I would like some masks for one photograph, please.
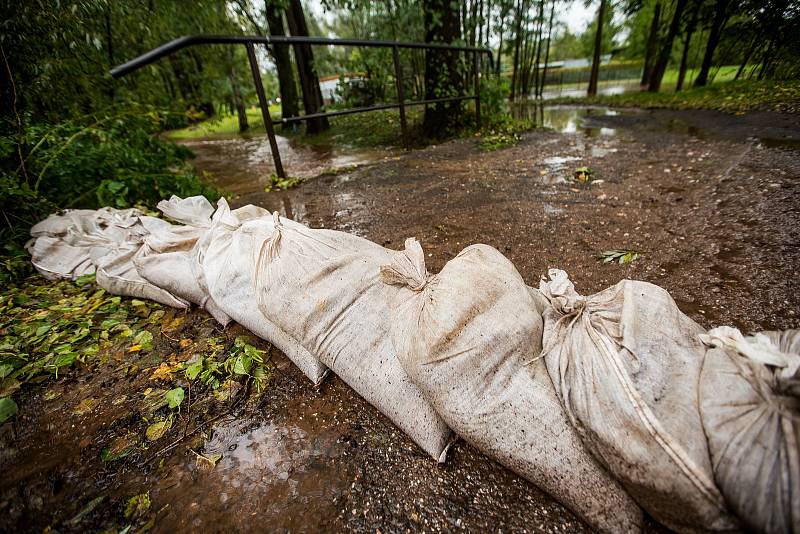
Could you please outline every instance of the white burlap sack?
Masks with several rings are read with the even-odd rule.
[[[699,339],[704,330],[681,312],[665,290],[649,283],[625,280],[595,295],[585,297],[578,295],[565,272],[554,269],[549,271],[550,281],[542,280],[540,290],[551,302],[544,314],[543,356],[557,392],[570,419],[588,448],[622,483],[634,499],[658,521],[678,531],[727,530],[737,527],[736,521],[728,514],[722,497],[714,482],[709,455],[698,408],[698,384],[705,350]]]
[[[224,327],[232,319],[221,310],[209,293],[205,283],[205,275],[199,261],[209,240],[200,239],[206,235],[211,224],[210,216],[214,210],[204,197],[192,197],[184,199],[174,196],[168,201],[161,201],[158,206],[164,214],[187,225],[183,226],[172,225],[161,219],[150,217],[140,217],[141,221],[147,232],[141,248],[133,260],[138,272],[144,279],[178,297],[184,299],[205,309]]]
[[[700,409],[712,459],[716,480],[731,507],[749,528],[762,533],[800,533],[800,330],[772,331],[764,332],[745,338],[736,328],[722,327],[712,330],[701,339],[712,348],[707,351],[700,382]]]
[[[329,367],[361,396],[385,415],[433,458],[443,462],[451,432],[404,372],[395,354],[390,335],[391,316],[390,304],[400,289],[383,284],[379,277],[379,267],[391,259],[390,251],[372,242],[343,232],[311,229],[286,219],[280,219],[275,213],[275,233],[263,244],[257,281],[259,304],[265,316],[294,337],[304,347]]]
[[[202,267],[205,283],[209,294],[219,308],[226,314],[259,337],[270,342],[285,354],[315,385],[319,385],[327,373],[327,368],[289,334],[266,317],[259,311],[254,284],[254,278],[261,244],[272,235],[273,227],[272,217],[263,209],[249,205],[232,212],[224,198],[218,201],[218,208],[213,217],[211,226],[198,245],[200,253],[198,261]]]
[[[542,318],[536,307],[537,290],[528,288],[512,264],[496,250],[486,245],[471,245],[448,263],[438,275],[427,276],[422,248],[416,240],[408,239],[405,252],[396,252],[392,262],[381,269],[384,282],[403,286],[393,306],[393,338],[397,353],[406,371],[450,427],[464,439],[489,456],[523,476],[566,506],[595,528],[607,532],[639,531],[643,514],[621,487],[585,449],[564,413],[542,360],[527,365],[541,350]]]
[[[139,275],[133,261],[148,233],[141,221],[141,213],[137,209],[119,210],[103,208],[98,210],[68,210],[62,214],[53,215],[31,228],[32,240],[27,244],[34,267],[44,276],[50,279],[67,279],[74,280],[79,276],[96,272],[96,283],[111,294],[150,299],[169,306],[183,309],[188,307],[188,302],[149,282]]]
[[[195,227],[208,228],[211,222],[211,217],[215,210],[209,201],[203,196],[197,196],[182,198],[174,195],[168,200],[163,200],[158,203],[157,207],[164,215],[184,225]]]

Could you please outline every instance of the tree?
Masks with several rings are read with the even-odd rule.
[[[545,49],[545,54],[544,65],[541,79],[541,83],[538,92],[538,96],[541,98],[543,94],[547,73],[550,53],[550,49],[553,25],[553,21],[556,1],[552,0],[551,4],[551,8],[548,26],[548,30]]]
[[[460,95],[462,91],[462,80],[458,69],[459,63],[459,53],[451,50],[427,50],[425,57],[425,99],[434,99]],[[451,44],[461,38],[459,14],[451,0],[422,0],[425,30],[425,42]],[[423,130],[426,136],[434,139],[443,137],[461,124],[463,113],[461,101],[450,101],[426,105],[423,124]]]
[[[724,24],[727,17],[727,11],[730,0],[717,0],[715,4],[714,15],[700,70],[694,82],[694,87],[700,87],[705,86],[708,82],[708,76],[712,64],[714,52],[720,40]]]
[[[604,21],[606,5],[606,0],[600,0],[597,19],[597,26],[595,34],[595,42],[589,83],[586,96],[593,97],[597,95],[597,91],[601,56],[603,23]]]
[[[306,44],[294,44],[293,46],[300,80],[305,112],[308,115],[320,112],[323,106],[323,101],[318,77],[314,67],[314,58],[311,46]],[[290,32],[293,36],[304,37],[309,36],[308,28],[301,0],[290,0],[285,12]],[[327,116],[306,120],[306,131],[310,134],[318,133],[329,129],[330,127]]]
[[[688,0],[677,0],[675,8],[668,32],[665,38],[658,56],[653,68],[649,82],[648,91],[653,92],[658,92],[671,55],[674,40],[679,31],[682,14],[687,4]]]
[[[647,40],[645,52],[645,58],[641,82],[640,83],[642,87],[648,86],[650,81],[654,64],[654,59],[657,47],[661,10],[661,2],[657,1],[655,5],[653,16]]]
[[[236,75],[234,56],[234,49],[229,46],[226,50],[226,60],[228,64],[228,70],[227,75],[230,86],[231,94],[231,110],[237,114],[239,132],[242,133],[249,129],[249,126],[246,111],[246,107],[243,99],[239,81]]]
[[[274,44],[270,49],[277,71],[281,104],[281,111],[283,119],[299,116],[298,93],[288,45]],[[270,35],[277,36],[286,36],[283,18],[282,8],[279,2],[269,0],[265,0],[265,15]]]
[[[702,0],[695,0],[691,15],[686,30],[686,35],[684,41],[684,45],[681,57],[678,79],[676,86],[676,91],[682,90],[685,79],[686,72],[691,39],[696,28]]]

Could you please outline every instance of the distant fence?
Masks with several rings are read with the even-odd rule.
[[[555,68],[548,68],[547,74],[545,78],[545,85],[551,85],[588,84],[591,69],[588,65],[587,67]],[[638,79],[641,78],[643,65],[640,63],[630,63],[614,64],[600,65],[598,77],[598,81],[608,81]]]
[[[266,131],[269,141],[277,175],[282,178],[287,177],[281,161],[273,124],[285,124],[319,118],[390,109],[399,109],[401,129],[404,141],[408,138],[405,110],[406,106],[414,106],[445,102],[471,100],[475,100],[476,118],[479,129],[481,122],[480,97],[480,57],[486,54],[489,64],[489,72],[493,72],[493,55],[489,49],[465,46],[453,46],[444,44],[324,38],[316,37],[199,35],[182,37],[165,44],[112,69],[111,73],[114,78],[119,78],[185,48],[198,45],[217,44],[245,45]],[[398,102],[310,114],[273,121],[269,113],[268,104],[264,91],[260,70],[255,52],[255,45],[267,45],[271,44],[299,44],[391,48],[393,52],[394,68]],[[405,101],[403,81],[399,55],[399,49],[450,50],[472,55],[472,77],[474,81],[474,93],[433,99]]]

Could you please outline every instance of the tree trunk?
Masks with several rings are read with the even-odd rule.
[[[534,97],[538,96],[540,72],[539,65],[541,57],[541,52],[543,40],[543,35],[542,35],[544,20],[544,8],[545,0],[540,0],[537,31],[537,39],[536,54],[534,62]]]
[[[427,50],[425,70],[425,99],[433,99],[460,95],[462,91],[462,81],[458,71],[459,59],[458,52],[447,50]],[[452,43],[460,38],[459,13],[450,0],[423,0],[424,23],[426,32],[425,43]],[[434,139],[443,137],[461,125],[463,110],[460,101],[426,104],[423,125],[423,130],[426,136]]]
[[[236,111],[238,120],[239,132],[244,132],[248,130],[249,126],[246,112],[246,108],[242,97],[240,87],[233,68],[231,65],[228,76],[232,91],[233,101]]]
[[[549,19],[548,30],[545,52],[544,66],[541,79],[541,84],[537,95],[541,98],[543,96],[543,92],[546,81],[548,67],[550,46],[551,42],[552,31],[555,6],[555,0],[552,0],[551,7],[551,11]]]
[[[757,38],[754,38],[745,55],[744,59],[736,73],[734,80],[738,80],[742,74],[748,63],[756,47],[758,40]]]
[[[652,72],[648,88],[649,92],[659,92],[661,84],[671,53],[674,40],[680,28],[680,20],[688,0],[678,0],[676,4],[675,8],[666,39],[663,44]]]
[[[515,45],[513,61],[513,67],[510,100],[514,101],[517,91],[517,87],[519,75],[519,56],[522,36],[521,35],[523,11],[522,0],[518,0],[516,14],[516,22]]]
[[[657,2],[654,9],[654,13],[646,45],[645,58],[642,77],[640,85],[643,89],[649,85],[653,67],[654,57],[658,42],[658,38],[661,10],[661,3]]]
[[[721,38],[722,28],[725,21],[727,8],[730,0],[716,0],[714,17],[700,70],[694,84],[695,87],[701,87],[707,85],[708,81],[708,77],[712,64],[714,52]]]
[[[318,77],[315,71],[313,53],[310,45],[304,44],[293,44],[299,73],[305,111],[306,114],[314,114],[320,112],[323,105],[323,101]],[[300,0],[290,0],[289,5],[286,9],[287,21],[290,33],[294,36],[300,36],[304,37],[309,35],[308,29],[302,5]],[[306,120],[306,133],[313,134],[328,130],[330,126],[327,117]]]
[[[768,66],[773,58],[773,53],[775,41],[772,38],[769,42],[768,46],[764,53],[761,67],[758,75],[757,80],[763,80],[766,76],[768,72]]]
[[[500,20],[499,35],[499,44],[497,53],[496,57],[495,70],[495,75],[499,76],[501,72],[501,63],[502,59],[503,47],[504,27],[505,17],[501,14]]]
[[[676,92],[682,90],[685,78],[689,50],[692,36],[695,31],[701,4],[698,0],[695,4],[690,21],[687,27],[683,50],[680,63],[679,74],[676,87]]]
[[[589,83],[587,91],[587,97],[595,97],[597,93],[600,63],[601,59],[602,37],[602,32],[604,20],[606,4],[606,0],[600,0],[600,3],[598,11],[597,26],[595,38],[594,50]]]
[[[282,119],[299,116],[299,108],[297,87],[288,45],[280,44],[275,44],[270,48],[277,72],[281,101]],[[273,1],[265,0],[265,14],[270,34],[274,36],[286,36],[281,8]]]

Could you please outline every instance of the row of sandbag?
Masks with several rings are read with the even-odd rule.
[[[451,429],[489,455],[534,482],[601,531],[633,531],[641,526],[641,511],[628,494],[658,520],[677,530],[723,530],[737,528],[712,478],[727,461],[732,481],[720,484],[734,509],[760,531],[797,529],[797,465],[790,462],[798,447],[785,440],[758,452],[740,431],[736,438],[750,445],[715,455],[713,473],[699,413],[698,386],[704,351],[698,337],[703,330],[680,313],[665,291],[649,284],[625,281],[602,293],[583,300],[560,271],[538,291],[527,287],[509,261],[493,248],[480,245],[467,248],[434,277],[427,274],[421,249],[412,239],[403,253],[392,252],[360,238],[339,232],[309,229],[251,206],[231,211],[222,199],[216,212],[204,199],[172,199],[159,205],[166,215],[186,226],[173,226],[159,219],[137,217],[146,232],[116,211],[117,220],[101,222],[97,227],[51,218],[46,237],[40,224],[33,232],[54,241],[33,244],[34,262],[43,272],[57,272],[43,260],[42,247],[59,255],[58,245],[95,246],[109,233],[127,245],[104,255],[94,249],[99,282],[102,265],[135,263],[109,291],[148,297],[172,305],[175,297],[203,306],[224,324],[232,318],[281,349],[317,384],[328,366],[435,458],[443,461]],[[709,419],[720,413],[718,427],[731,423],[721,397],[714,392]],[[774,452],[784,459],[775,476],[765,476],[764,464],[775,470]],[[755,499],[742,483],[759,484],[763,498]],[[724,442],[729,429],[723,428],[708,438],[714,456],[714,435]],[[746,388],[733,387],[727,397],[741,397]],[[756,471],[743,479],[742,460]],[[738,504],[736,490],[746,502]]]
[[[550,422],[541,410],[557,400],[586,449],[624,488],[635,502],[661,523],[679,532],[749,530],[774,533],[800,531],[800,331],[766,332],[746,339],[737,329],[723,327],[707,332],[681,312],[666,290],[648,283],[627,280],[589,297],[580,296],[564,271],[551,270],[538,291],[529,289],[511,263],[495,249],[484,245],[469,246],[433,277],[427,273],[420,245],[411,239],[382,274],[387,283],[403,285],[416,292],[415,296],[400,295],[394,308],[394,342],[405,369],[449,425],[466,440],[547,490],[552,488],[549,477],[563,475],[570,477],[554,494],[573,509],[588,505],[584,495],[607,491],[576,475],[575,466],[555,468],[544,459],[548,452],[562,458],[562,440],[547,442],[539,432]],[[630,505],[603,509],[617,515],[613,530],[632,527],[636,513]]]

